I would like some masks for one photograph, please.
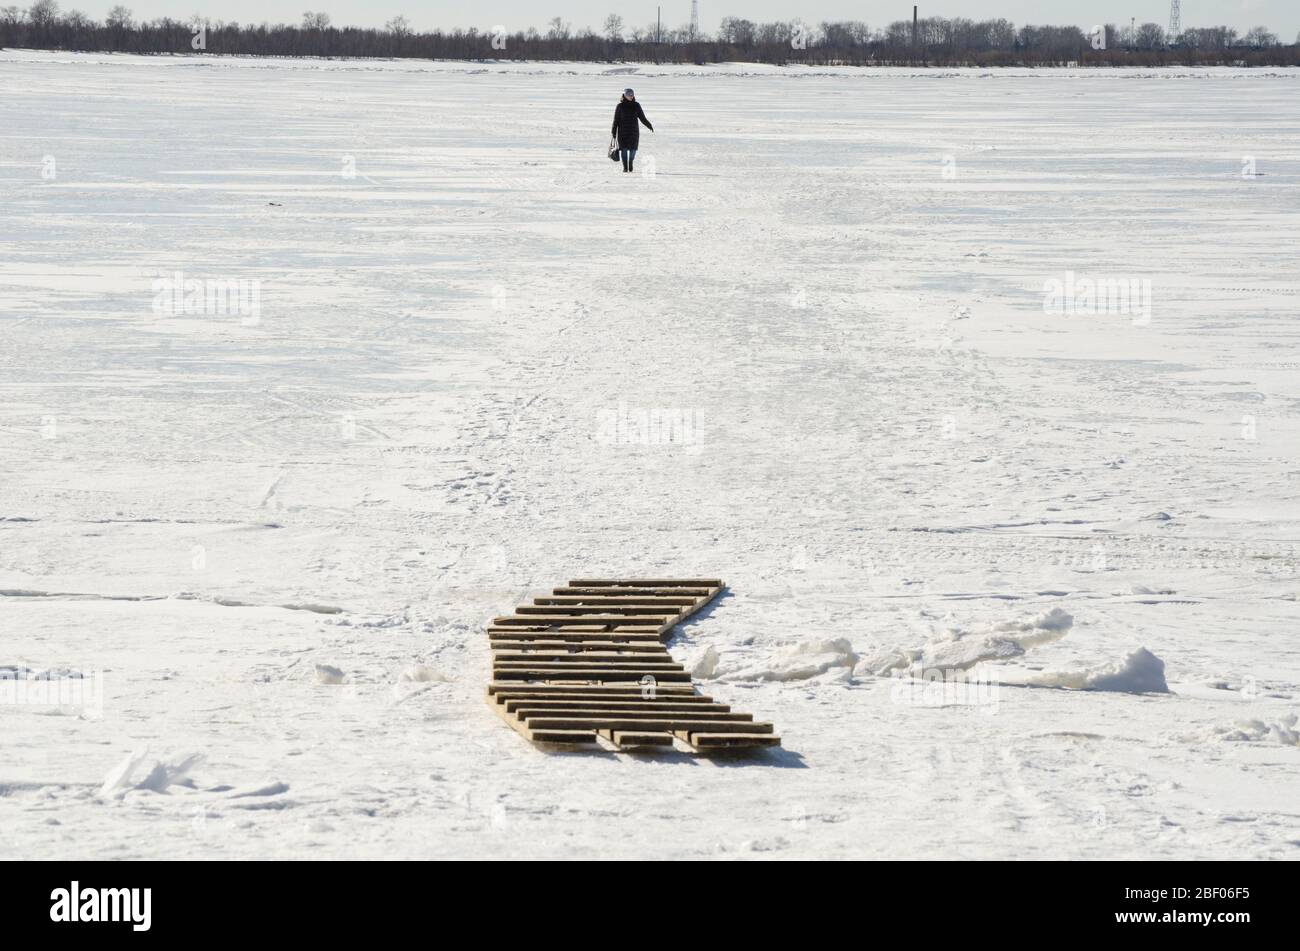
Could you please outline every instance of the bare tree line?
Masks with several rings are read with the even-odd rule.
[[[685,63],[756,62],[775,64],[987,66],[1036,65],[1213,65],[1300,66],[1300,40],[1287,46],[1263,26],[1241,35],[1229,27],[1192,28],[1171,39],[1157,22],[1122,29],[1111,23],[1086,32],[1075,26],[1017,26],[1004,19],[925,18],[915,25],[903,19],[875,29],[860,21],[823,22],[814,26],[799,20],[758,23],[738,17],[724,18],[716,35],[692,32],[691,27],[628,26],[617,13],[606,18],[601,32],[576,28],[556,16],[543,31],[533,28],[508,32],[502,27],[416,33],[405,16],[393,17],[382,30],[333,26],[327,13],[307,11],[299,24],[244,24],[203,19],[135,21],[131,9],[118,5],[100,23],[75,10],[63,14],[56,0],[39,0],[30,7],[0,7],[0,47],[143,53],[205,52],[215,54],[285,56]]]

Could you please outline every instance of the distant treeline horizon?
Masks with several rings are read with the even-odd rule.
[[[467,60],[680,63],[752,62],[778,65],[1087,66],[1235,65],[1258,66],[1300,66],[1300,37],[1288,45],[1262,25],[1242,34],[1226,26],[1184,29],[1174,38],[1157,22],[1122,28],[1110,23],[1093,27],[1016,25],[1005,19],[924,18],[915,23],[903,19],[875,29],[860,21],[828,21],[813,25],[800,20],[760,23],[726,16],[715,35],[684,28],[630,27],[615,13],[606,18],[602,31],[575,28],[556,16],[543,32],[535,28],[511,32],[499,27],[414,32],[405,16],[394,17],[382,28],[335,27],[326,13],[306,12],[300,24],[244,24],[205,19],[136,21],[130,8],[115,6],[101,23],[74,9],[64,14],[56,0],[40,0],[30,7],[0,6],[0,48],[153,54],[184,53],[300,57],[369,57]]]

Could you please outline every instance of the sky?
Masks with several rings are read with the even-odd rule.
[[[213,20],[244,22],[299,22],[305,9],[327,12],[335,25],[379,26],[396,14],[406,15],[415,29],[505,25],[509,31],[543,25],[557,14],[577,27],[599,28],[609,13],[619,13],[630,26],[654,23],[657,2],[662,5],[665,25],[676,26],[690,22],[690,0],[481,0],[475,3],[408,0],[61,0],[63,9],[77,9],[99,20],[118,2],[132,9],[137,18],[150,19],[164,15],[183,20],[196,13]],[[1168,26],[1170,0],[921,0],[921,15],[984,19],[1004,17],[1019,26],[1028,23],[1074,24],[1085,28],[1097,23],[1155,22]],[[874,27],[911,16],[911,0],[700,0],[700,23],[705,32],[714,32],[723,16],[737,16],[755,20],[788,20],[800,18],[810,23],[839,19],[863,20]],[[1242,32],[1256,25],[1266,25],[1288,43],[1300,33],[1300,0],[1181,0],[1183,27],[1225,24]],[[2,0],[2,4],[27,5],[27,0]]]

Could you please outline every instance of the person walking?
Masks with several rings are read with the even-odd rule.
[[[639,121],[653,132],[654,128],[647,118],[640,103],[636,101],[633,88],[626,88],[616,108],[612,126],[611,135],[617,138],[618,148],[625,173],[633,171],[635,157],[639,143]]]

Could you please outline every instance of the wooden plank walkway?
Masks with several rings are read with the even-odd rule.
[[[493,653],[493,677],[487,688],[488,702],[513,729],[544,749],[613,748],[622,751],[649,751],[680,746],[702,754],[780,746],[772,726],[696,692],[689,673],[671,657],[665,646],[675,625],[704,607],[723,591],[720,579],[576,579],[506,616],[494,618],[487,630]]]

